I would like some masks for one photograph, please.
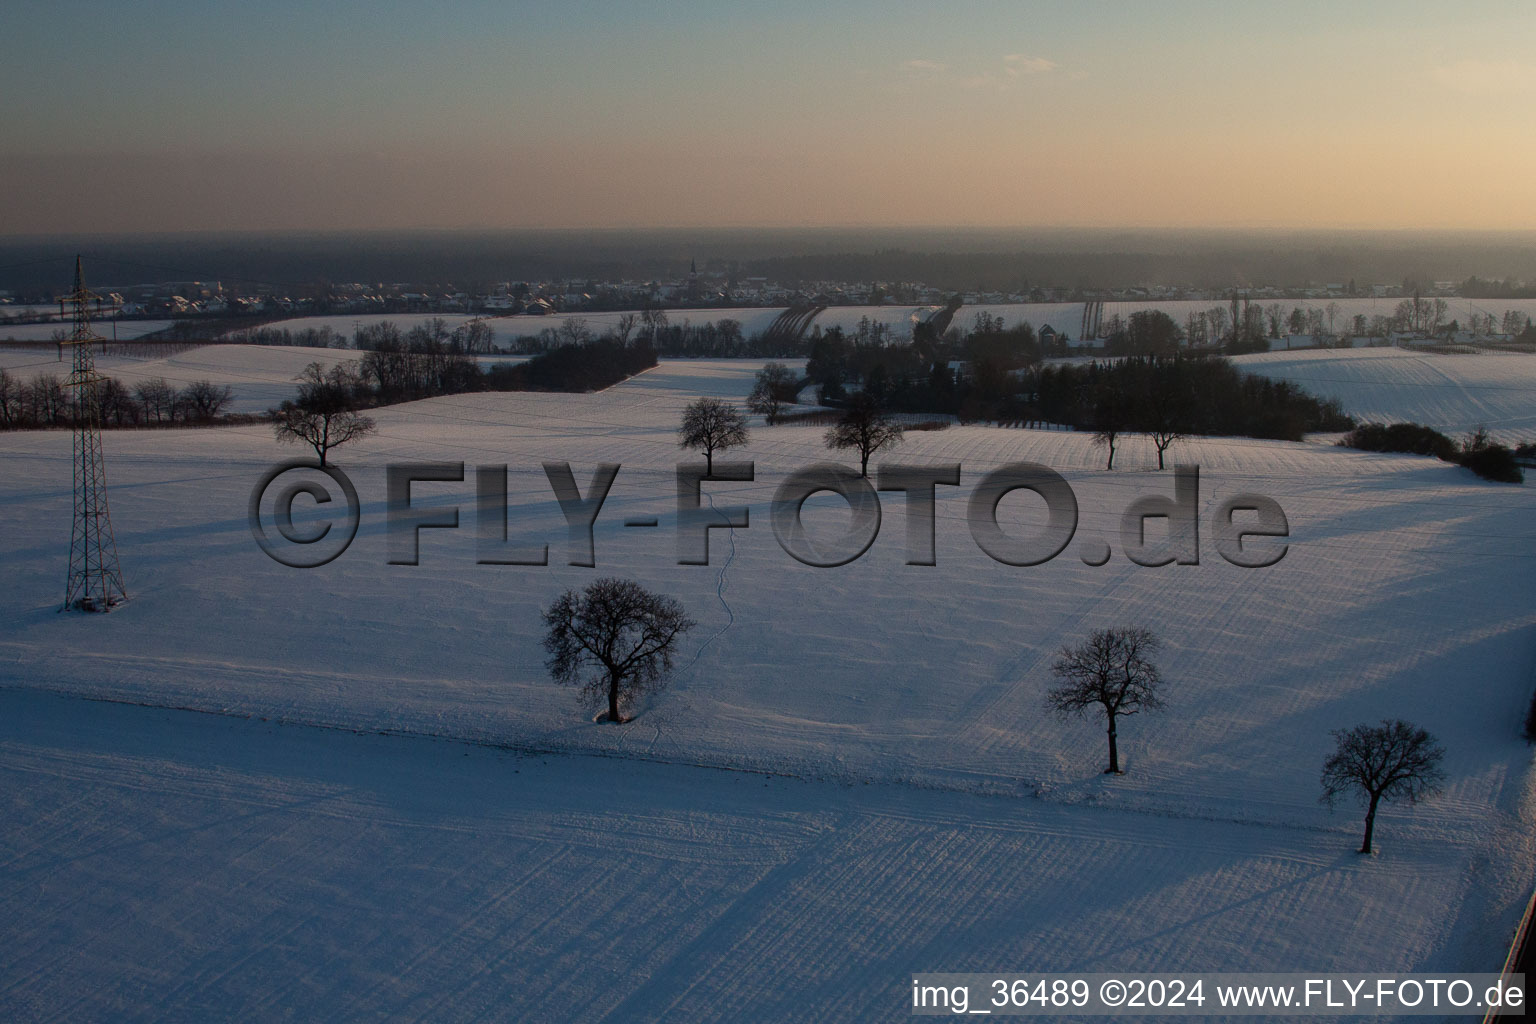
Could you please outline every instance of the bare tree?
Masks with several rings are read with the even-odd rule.
[[[142,381],[134,389],[134,396],[143,406],[146,421],[152,414],[156,423],[163,421],[166,415],[174,415],[175,390],[164,378],[156,377]]]
[[[606,577],[588,585],[581,593],[568,589],[543,615],[547,631],[542,644],[549,656],[545,664],[556,682],[578,684],[583,701],[596,708],[606,700],[608,721],[615,724],[623,722],[622,711],[643,694],[660,690],[672,668],[677,639],[695,625],[675,599],[650,593],[633,581]]]
[[[650,345],[655,346],[658,333],[667,327],[669,322],[666,312],[658,306],[648,305],[641,311],[640,323],[642,331]]]
[[[491,354],[495,348],[495,332],[484,319],[478,318],[466,322],[454,331],[454,336],[460,349],[464,352],[475,354]]]
[[[1142,712],[1161,710],[1164,706],[1160,693],[1163,683],[1157,667],[1149,659],[1163,647],[1160,639],[1148,629],[1136,626],[1096,630],[1080,645],[1063,647],[1052,667],[1052,673],[1061,683],[1047,692],[1046,703],[1061,716],[1081,716],[1095,705],[1101,706],[1106,716],[1109,753],[1109,764],[1105,774],[1120,774],[1117,741],[1117,719]]]
[[[300,377],[299,396],[294,400],[285,401],[274,413],[274,433],[279,443],[306,443],[314,449],[322,467],[326,465],[329,450],[374,432],[377,427],[373,419],[358,412],[361,381],[350,364],[341,364],[327,371],[317,362],[309,365]]]
[[[1226,308],[1216,306],[1206,310],[1206,319],[1208,327],[1208,342],[1213,345],[1219,344],[1226,334],[1230,318]]]
[[[210,421],[218,417],[233,400],[233,389],[226,385],[216,385],[207,379],[194,382],[181,391],[180,397],[189,417],[204,422]]]
[[[4,368],[0,366],[0,426],[10,427],[20,419],[21,383]]]
[[[1283,306],[1278,303],[1271,303],[1265,309],[1265,314],[1268,324],[1269,336],[1274,339],[1279,339],[1285,320],[1285,312]]]
[[[1204,312],[1190,311],[1186,316],[1185,331],[1188,347],[1193,348],[1201,348],[1205,343],[1206,326]]]
[[[593,335],[584,317],[568,317],[563,320],[557,329],[557,333],[562,345],[582,344],[591,341]]]
[[[98,383],[95,391],[99,420],[102,424],[115,423],[120,426],[126,422],[137,422],[139,410],[130,391],[121,381],[114,377],[104,377]]]
[[[30,412],[30,417],[35,424],[44,426],[63,423],[69,406],[69,400],[63,384],[55,374],[37,374],[22,392],[22,403]]]
[[[1172,444],[1185,438],[1188,432],[1187,425],[1190,405],[1181,375],[1176,373],[1169,375],[1146,374],[1135,405],[1134,418],[1137,427],[1152,439],[1157,452],[1159,470],[1165,469],[1165,454]]]
[[[1112,470],[1119,436],[1128,429],[1132,418],[1132,412],[1123,390],[1106,383],[1100,387],[1094,398],[1094,422],[1096,429],[1093,438],[1093,445],[1106,447],[1108,451],[1106,470]]]
[[[1444,776],[1440,766],[1445,751],[1427,731],[1403,721],[1384,719],[1379,726],[1359,725],[1351,729],[1333,731],[1338,746],[1322,768],[1323,799],[1331,808],[1341,794],[1356,794],[1367,806],[1363,841],[1359,853],[1371,853],[1375,818],[1380,802],[1401,799],[1414,803],[1438,792]]]
[[[747,402],[749,411],[765,416],[769,425],[775,423],[784,405],[793,403],[799,377],[783,363],[771,362],[764,365],[757,375]]]
[[[852,398],[841,420],[824,434],[824,442],[829,449],[858,449],[861,461],[861,475],[867,478],[869,458],[876,452],[901,443],[904,436],[904,428],[884,413],[875,399],[865,393],[859,393]]]
[[[634,312],[626,312],[619,317],[614,328],[614,333],[621,346],[627,347],[631,336],[639,323],[639,319]]]
[[[1326,318],[1323,310],[1315,307],[1309,307],[1305,312],[1306,324],[1306,332],[1312,339],[1315,344],[1320,344],[1325,335]]]
[[[745,418],[737,409],[720,399],[707,397],[697,399],[686,407],[679,430],[679,447],[705,452],[708,473],[712,474],[712,459],[715,452],[745,445],[749,441]]]

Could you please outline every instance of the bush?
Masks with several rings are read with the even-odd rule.
[[[1506,446],[1490,440],[1485,428],[1480,428],[1463,442],[1455,460],[1481,477],[1496,482],[1523,483],[1523,470],[1517,461],[1515,452]]]
[[[1486,428],[1480,428],[1458,445],[1445,435],[1426,426],[1413,423],[1365,424],[1355,428],[1339,441],[1339,445],[1373,452],[1400,452],[1432,456],[1468,468],[1482,478],[1498,482],[1523,483],[1523,471],[1517,460],[1517,452],[1490,439]]]
[[[1445,461],[1455,461],[1458,453],[1456,444],[1447,436],[1429,427],[1414,423],[1377,424],[1369,423],[1358,426],[1339,441],[1338,445],[1373,452],[1397,452],[1435,456]]]

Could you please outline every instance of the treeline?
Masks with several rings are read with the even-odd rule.
[[[1355,424],[1335,400],[1318,400],[1293,383],[1244,373],[1223,357],[1179,355],[1132,357],[1113,362],[1041,367],[1037,374],[1029,410],[1033,417],[1094,431],[1184,435],[1228,435],[1299,441],[1306,432],[1348,430]]]
[[[263,326],[246,328],[228,334],[225,339],[231,343],[270,346],[284,346],[343,349],[356,346],[354,342],[345,335],[327,326],[294,330],[278,327]]]
[[[405,330],[391,320],[357,326],[350,338],[327,325],[296,329],[273,326],[250,327],[230,333],[226,339],[232,343],[260,345],[370,350],[385,349],[436,349],[459,354],[488,354],[496,352],[494,331],[484,320],[474,319],[452,326],[443,317],[432,317]]]
[[[765,335],[745,336],[740,321],[726,318],[696,324],[687,319],[675,324],[664,309],[649,308],[636,313],[625,314],[600,334],[594,331],[583,317],[564,317],[558,326],[545,327],[535,335],[522,335],[511,340],[510,351],[522,354],[543,354],[567,346],[603,340],[626,346],[635,341],[643,343],[659,356],[674,358],[795,358],[804,356],[807,342],[799,338]]]
[[[1536,284],[1529,284],[1514,280],[1486,280],[1472,275],[1459,288],[1460,295],[1470,298],[1536,298]]]
[[[538,391],[587,392],[604,389],[657,364],[657,354],[644,341],[624,346],[612,340],[593,340],[573,345],[566,345],[536,356],[523,364],[495,364],[484,374],[486,390],[505,391],[533,390]]]
[[[383,347],[367,350],[357,362],[357,373],[371,391],[370,404],[382,405],[480,390],[484,387],[484,377],[476,361],[463,353],[451,352],[439,345],[429,343],[408,345],[384,342]]]
[[[853,384],[892,411],[956,414],[965,419],[1001,419],[1022,390],[1022,373],[1048,355],[1062,354],[1065,345],[1043,346],[1029,322],[1005,329],[1002,319],[981,312],[966,333],[955,327],[940,334],[928,324],[916,324],[911,344],[893,344],[878,325],[861,325],[851,336],[836,326],[810,339],[805,346],[807,381],[816,385],[822,403],[839,403]]]
[[[210,423],[224,417],[233,397],[231,388],[202,379],[179,389],[162,378],[152,378],[130,386],[115,378],[103,377],[93,391],[98,421],[102,426],[117,427]],[[79,397],[56,374],[39,374],[25,381],[0,367],[0,429],[31,429],[68,426],[84,420],[88,411],[81,406]]]
[[[806,376],[824,404],[838,404],[855,389],[893,412],[954,415],[963,421],[1048,421],[1081,429],[1182,434],[1222,434],[1297,440],[1306,432],[1347,430],[1354,424],[1335,401],[1319,401],[1294,384],[1246,374],[1218,354],[1178,350],[1178,328],[1163,314],[1154,312],[1129,331],[1119,349],[1153,349],[1116,359],[1077,365],[1047,365],[1043,359],[1059,352],[1060,342],[1044,346],[1028,323],[1005,329],[997,319],[979,315],[968,334],[952,330],[938,337],[920,327],[910,345],[863,342],[832,329],[811,341]]]
[[[440,341],[419,338],[405,343],[387,337],[376,340],[382,347],[367,351],[362,357],[323,372],[328,394],[346,396],[339,408],[356,410],[447,395],[485,391],[546,391],[587,392],[611,386],[657,363],[654,352],[639,342],[624,347],[607,339],[566,345],[519,364],[495,364],[483,372],[473,357],[447,350]],[[317,378],[318,370],[308,372],[312,384]]]

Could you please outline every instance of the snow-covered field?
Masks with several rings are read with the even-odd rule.
[[[1346,411],[1359,419],[1374,422],[1417,421],[1455,436],[1485,426],[1496,436],[1512,444],[1536,439],[1536,356],[1518,353],[1445,355],[1394,348],[1276,352],[1237,357],[1233,361],[1246,371],[1295,382],[1315,396],[1338,398]]]
[[[711,566],[677,565],[674,428],[684,403],[700,395],[745,396],[755,362],[669,362],[599,395],[471,394],[378,410],[379,434],[334,455],[361,492],[361,528],[350,550],[321,569],[289,570],[260,553],[246,522],[251,489],[267,466],[290,456],[263,427],[106,435],[113,518],[132,602],[105,618],[60,614],[70,509],[70,437],[61,431],[0,435],[0,623],[0,770],[6,774],[0,1006],[54,1015],[374,1017],[381,1007],[414,1018],[850,1020],[904,1016],[907,974],[920,970],[1496,970],[1535,866],[1528,749],[1518,730],[1536,675],[1531,488],[1489,484],[1450,464],[1309,445],[1205,438],[1175,447],[1176,460],[1201,466],[1202,564],[1145,569],[1123,557],[1119,516],[1136,495],[1172,492],[1150,449],[1130,444],[1109,474],[1087,435],[971,427],[911,435],[890,461],[962,464],[962,486],[939,488],[936,567],[905,565],[903,498],[885,493],[881,536],[861,559],[834,570],[800,566],[776,544],[767,504],[788,472],[827,458],[818,427],[755,428],[756,481],[706,485],[716,504],[750,506],[749,528],[711,531]],[[544,674],[538,612],[563,590],[612,573],[678,597],[695,619],[671,686],[621,729],[594,723]],[[1104,777],[1102,727],[1050,717],[1041,701],[1054,651],[1100,625],[1145,624],[1164,636],[1169,712],[1123,726],[1124,777]],[[1426,724],[1447,747],[1445,794],[1426,804],[1385,810],[1375,858],[1357,858],[1359,813],[1319,806],[1317,776],[1335,730],[1386,716]],[[1022,569],[990,561],[966,530],[965,503],[982,474],[1018,459],[1047,464],[1068,478],[1080,507],[1078,538],[1054,562]],[[384,466],[425,460],[467,463],[465,482],[416,484],[416,503],[458,505],[462,529],[421,531],[419,566],[387,564]],[[1217,556],[1208,523],[1219,500],[1249,490],[1273,496],[1290,519],[1289,553],[1269,569],[1238,569]],[[596,570],[568,566],[565,522],[539,466],[569,460],[583,488],[599,461],[623,464],[595,530]],[[476,565],[474,466],[510,464],[511,541],[549,544],[549,567]],[[260,719],[491,742],[522,751],[276,725]],[[49,692],[215,711],[248,720],[60,700]],[[1020,492],[1003,501],[1004,527],[1025,533],[1038,513]],[[812,532],[836,533],[843,513],[819,497],[806,505]],[[1100,568],[1077,557],[1101,537],[1116,553]],[[659,530],[625,529],[629,516],[658,516]]]

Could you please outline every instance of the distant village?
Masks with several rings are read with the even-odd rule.
[[[1036,287],[1023,291],[953,291],[918,282],[775,281],[763,276],[738,276],[726,270],[699,270],[695,264],[684,277],[666,281],[598,281],[590,279],[500,282],[469,291],[451,284],[389,283],[323,283],[302,287],[277,287],[213,281],[178,281],[106,285],[95,289],[122,319],[400,313],[455,313],[500,316],[624,310],[854,306],[911,306],[944,304],[958,297],[963,306],[1096,301],[1114,302],[1199,300],[1226,301],[1234,290],[1148,285],[1090,291],[1060,287]],[[1262,286],[1235,289],[1247,300],[1403,297],[1416,291],[1424,297],[1458,296],[1460,283],[1444,280],[1415,290],[1400,284],[1357,284],[1352,281],[1310,284],[1297,288]],[[52,295],[19,296],[0,290],[0,323],[48,321]]]

